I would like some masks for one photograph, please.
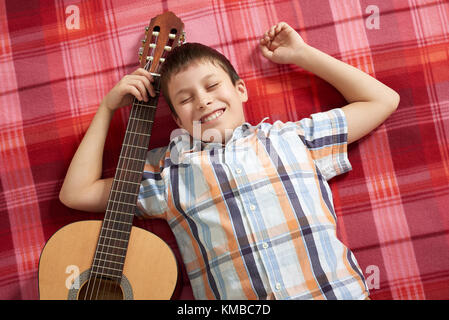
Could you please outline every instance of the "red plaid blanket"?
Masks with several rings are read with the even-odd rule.
[[[58,199],[58,193],[70,161],[102,98],[122,76],[136,69],[139,43],[150,18],[170,9],[182,19],[186,27],[187,41],[204,43],[217,49],[228,57],[247,84],[250,98],[245,108],[248,121],[256,124],[268,115],[271,121],[299,120],[311,113],[345,105],[344,99],[335,89],[319,78],[294,66],[276,65],[265,60],[257,50],[257,40],[273,23],[285,21],[298,31],[307,43],[370,74],[401,94],[399,109],[377,131],[349,146],[349,157],[354,170],[331,181],[339,227],[339,236],[353,251],[367,279],[372,299],[449,299],[449,93],[449,4],[442,0],[380,1],[336,0],[266,1],[256,0],[234,1],[153,1],[150,7],[146,1],[21,1],[0,1],[0,181],[0,299],[38,299],[37,271],[40,253],[45,243],[55,231],[71,222],[88,219],[101,219],[102,215],[74,211],[63,206]],[[124,108],[115,114],[105,148],[104,176],[113,176],[130,108]],[[151,148],[167,144],[170,133],[176,127],[161,96],[151,141]],[[159,235],[173,248],[182,267],[176,243],[167,223],[160,221],[135,221],[135,224]],[[183,269],[174,299],[193,298],[189,282]]]

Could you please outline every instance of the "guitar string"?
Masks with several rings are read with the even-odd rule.
[[[97,277],[93,277],[95,279],[92,290],[90,287],[91,282],[92,284],[92,280],[93,270],[91,269],[88,282],[87,284],[87,288],[85,292],[84,299],[90,291],[90,295],[89,299],[92,299],[92,295],[95,290],[96,283]],[[97,249],[94,255],[94,261],[99,259],[101,262],[101,253],[98,252],[98,247],[97,245]],[[113,180],[114,184],[111,187],[113,191],[116,184],[117,180]],[[103,222],[105,228],[107,223],[109,222],[105,220]],[[96,298],[98,296],[98,292],[99,288],[98,286]],[[102,227],[100,231],[104,231],[105,229],[103,229]],[[107,214],[109,207],[108,209],[107,207],[106,212]],[[97,271],[98,273],[99,269],[97,266]],[[111,202],[108,202],[108,208],[110,203]],[[133,103],[134,105],[135,100],[134,98]],[[101,232],[100,232],[100,236],[102,236]],[[99,240],[99,245],[101,245],[100,242]],[[102,268],[103,270],[104,272],[104,268]],[[94,267],[94,263],[93,266],[91,267]],[[126,134],[125,137],[126,139]],[[120,157],[119,160],[120,162]],[[105,235],[104,233],[103,236]]]
[[[137,135],[130,135],[126,132],[124,144],[126,145],[123,153],[123,157],[132,159],[130,169],[134,171],[140,171],[139,164],[135,163],[133,159],[137,159],[138,148],[133,148],[129,146],[136,146]],[[127,228],[119,222],[114,223],[118,223],[117,228],[109,228],[104,232],[109,246],[113,240],[114,241],[118,242],[125,239],[127,236],[129,241],[129,239],[132,226]],[[127,198],[124,193],[114,191],[115,193],[112,198],[113,202],[111,206],[112,211],[109,216],[111,220],[106,222],[108,227],[116,221],[118,215],[127,204],[124,200]],[[117,181],[116,185],[118,188],[121,184],[125,192],[133,193],[134,190],[128,190],[133,188],[127,183],[125,177],[129,174],[125,171],[121,169],[116,178],[121,181]],[[148,107],[136,106],[132,108],[130,116],[136,119],[142,119],[142,117],[136,114],[144,112],[143,119],[147,119],[148,115],[144,113],[151,112]],[[103,288],[101,299],[114,283],[114,281],[106,281],[107,288]],[[104,261],[100,261],[103,265],[101,273],[104,273],[107,263],[110,268],[112,266],[105,258]],[[135,128],[133,122],[132,126],[126,131],[137,132],[138,125],[136,120],[135,123]],[[101,280],[96,290],[91,291],[96,291],[96,295],[95,298],[98,299],[98,295],[101,290]],[[151,67],[152,60],[149,60],[143,69],[147,70]],[[120,290],[120,281],[117,281],[115,290]],[[141,103],[134,96],[133,103]],[[121,263],[125,263],[123,258],[127,255],[122,255],[123,259],[118,259]],[[124,233],[125,228],[129,234],[125,237]],[[111,234],[115,231],[118,236],[115,237]],[[124,160],[121,156],[119,160],[123,164]],[[134,141],[130,141],[130,137],[134,137]],[[152,56],[154,53],[154,48],[152,48]],[[155,39],[156,43],[158,38],[156,35]],[[123,273],[123,264],[121,268]],[[121,199],[123,195],[125,199]],[[119,250],[125,250],[125,248]],[[121,245],[116,246],[121,247]],[[107,251],[112,251],[108,249]],[[114,262],[112,263],[119,264]]]
[[[107,210],[109,211],[108,218],[105,222],[105,228],[103,234],[104,253],[105,257],[103,258],[100,254],[100,259],[98,265],[98,270],[100,274],[107,274],[104,269],[112,266],[106,257],[106,255],[110,254],[115,251],[111,245],[113,241],[118,242],[123,238],[119,235],[114,237],[113,232],[117,234],[122,232],[124,229],[120,221],[117,221],[118,212],[121,212],[122,193],[117,190],[123,189],[123,191],[128,192],[129,185],[122,182],[127,180],[125,170],[120,170],[126,158],[135,158],[132,154],[128,154],[134,149],[128,147],[130,144],[128,131],[137,132],[133,126],[130,126],[125,133],[125,137],[120,155],[118,166],[120,172],[116,172],[116,178],[112,187],[112,191],[114,194],[110,197],[113,202],[109,202]],[[99,299],[99,293],[101,293],[100,299],[104,298],[104,294],[110,290],[110,286],[112,286],[113,281],[107,281],[108,286],[100,290],[102,281],[100,279],[100,283],[98,286],[94,287],[91,293],[91,299],[94,292],[95,292],[95,299]],[[137,111],[137,106],[131,109],[131,112],[129,116],[135,118]],[[135,97],[133,100],[133,105],[137,102]],[[133,166],[134,162],[128,162]],[[122,247],[116,243],[118,248]],[[112,260],[117,260],[116,258],[112,258]]]
[[[127,172],[120,169],[125,169],[124,164],[127,160],[129,169],[134,170],[136,165],[133,159],[137,158],[135,154],[138,149],[130,147],[131,145],[135,146],[137,141],[130,141],[132,136],[134,140],[138,139],[137,134],[131,134],[128,132],[137,132],[137,121],[133,121],[130,127],[126,130],[124,142],[119,160],[119,172],[117,172],[115,184],[113,190],[114,193],[111,198],[112,202],[110,206],[109,217],[110,220],[106,221],[106,226],[107,228],[104,233],[105,238],[103,238],[105,244],[106,254],[114,252],[122,257],[118,258],[113,257],[112,260],[123,262],[123,252],[118,252],[110,244],[114,242],[115,246],[120,248],[119,251],[124,251],[122,248],[122,242],[123,238],[122,233],[126,229],[129,233],[131,228],[127,228],[123,225],[124,216],[121,217],[120,221],[117,220],[117,216],[119,216],[126,205],[124,199],[122,199],[123,192],[119,192],[119,190],[123,190],[125,192],[130,192],[130,184],[126,182],[128,176]],[[95,299],[99,298],[99,293],[101,293],[100,299],[103,299],[106,292],[111,291],[110,288],[113,284],[114,280],[106,282],[107,286],[102,289],[98,285],[95,295]],[[133,104],[134,106],[131,110],[129,117],[138,118],[137,114],[142,107],[134,105],[140,102],[135,98],[133,98]],[[105,275],[105,268],[113,266],[106,258],[100,261],[99,265],[102,265],[101,273]],[[120,285],[119,281],[117,281],[116,285]],[[111,233],[116,232],[115,236]]]
[[[89,300],[92,300],[95,291],[95,299],[98,299],[98,293],[100,292],[101,286],[103,282],[101,275],[105,275],[106,262],[106,258],[103,259],[103,255],[107,255],[110,253],[112,234],[114,230],[113,226],[110,225],[116,220],[113,217],[116,208],[114,208],[117,199],[116,191],[113,191],[117,189],[120,183],[117,179],[121,180],[121,171],[115,173],[115,178],[111,187],[111,192],[115,192],[111,197],[112,202],[108,201],[106,212],[107,216],[104,218],[108,218],[103,221],[103,226],[100,231],[100,235],[99,244],[103,246],[103,250],[99,250],[93,258],[98,261],[96,265],[97,268],[93,283],[93,286],[90,290],[89,286],[92,282],[93,269],[91,272],[88,287],[86,291],[88,293],[90,292]],[[118,167],[120,167],[120,162],[124,153],[123,149],[126,145],[122,145],[121,155],[119,159]],[[125,139],[124,144],[128,144],[126,140],[127,136],[125,131]],[[135,104],[135,98],[132,103]],[[102,290],[103,294],[105,293],[105,290]],[[134,109],[136,108],[132,108],[131,113]],[[133,116],[132,112],[130,116]]]
[[[136,114],[138,111],[136,110],[144,110],[144,113],[150,112],[155,112],[155,110],[151,110],[151,109],[147,107],[143,107],[139,106],[139,108],[135,108],[136,112],[135,110]],[[122,194],[120,192],[119,195],[119,202],[116,203],[119,203],[115,206],[120,207],[122,204],[123,206],[121,199]],[[101,281],[97,289],[96,298],[98,298],[98,291],[100,290],[101,286]],[[149,63],[153,62],[151,60],[145,65],[145,69],[148,70],[149,68]],[[160,61],[157,67],[157,71],[159,74],[159,70],[161,66]],[[129,137],[125,136],[125,141],[126,144],[130,145],[127,143],[126,142],[130,142],[128,141],[126,141],[126,137],[129,140]],[[155,50],[153,47],[152,49],[152,56],[154,56],[154,52]],[[133,117],[138,119],[141,117],[136,117],[135,115],[131,114]],[[110,281],[108,282],[109,286],[114,282]],[[135,97],[133,103],[133,104],[137,101],[138,101]],[[125,180],[119,179],[118,183],[119,183],[121,182]],[[134,150],[137,152],[137,148],[133,148],[135,149],[131,149],[131,151]],[[148,117],[149,116],[144,116],[144,119],[147,119]],[[137,168],[132,168],[133,171],[138,171],[133,169],[139,169]],[[107,293],[107,290],[103,290],[103,295],[106,291]],[[92,299],[92,294],[94,290],[92,290],[91,293],[91,297]],[[121,289],[116,287],[116,289],[121,291]],[[167,54],[166,53],[164,50],[163,55]],[[123,175],[126,175],[125,171],[124,173],[123,171]],[[122,239],[122,235],[120,235],[120,239]],[[157,42],[157,35],[155,41]],[[120,173],[120,177],[122,175],[121,171]],[[114,209],[114,216],[116,211]],[[126,148],[125,153],[126,155],[126,153],[127,149]],[[115,201],[112,206],[114,207],[114,206]],[[103,266],[103,272],[105,266]],[[94,289],[95,287],[95,281],[94,283]],[[134,159],[135,159],[135,157],[131,157]],[[111,233],[113,232],[111,228]],[[106,261],[106,259],[104,263],[105,265]],[[136,125],[137,127],[137,123],[136,121]],[[135,131],[133,130],[133,132],[137,132]],[[129,190],[127,189],[127,191],[131,191]],[[124,230],[120,230],[118,231],[122,231]],[[123,233],[125,232],[121,232],[121,234]],[[130,228],[129,233],[131,230]],[[114,221],[114,219],[111,220]],[[169,41],[172,42],[174,41]],[[171,42],[170,45],[172,44]],[[140,172],[140,167],[139,170]],[[109,242],[111,241],[110,239]],[[91,275],[92,277],[92,272]]]

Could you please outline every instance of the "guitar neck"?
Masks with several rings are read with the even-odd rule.
[[[157,105],[159,94],[159,76],[155,76],[153,86],[156,92],[156,97],[150,97],[148,102],[135,100],[131,109],[119,159],[108,200],[105,216],[100,232],[97,248],[92,267],[92,272],[119,279],[121,277],[134,215],[143,171]]]
[[[155,77],[154,85],[156,93],[155,97],[150,97],[149,102],[139,101],[135,100],[131,109],[123,143],[108,202],[105,218],[122,221],[126,223],[132,222],[132,219],[137,200],[139,189],[149,143],[159,95],[159,77]]]

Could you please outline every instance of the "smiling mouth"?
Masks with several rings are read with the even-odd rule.
[[[201,123],[206,123],[214,120],[218,118],[225,112],[225,108],[221,108],[223,109],[220,109],[207,116],[200,119]]]

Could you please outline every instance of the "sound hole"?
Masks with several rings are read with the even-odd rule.
[[[95,278],[90,279],[83,284],[79,291],[78,300],[123,300],[124,298],[123,292],[121,286],[115,281],[105,277]]]

